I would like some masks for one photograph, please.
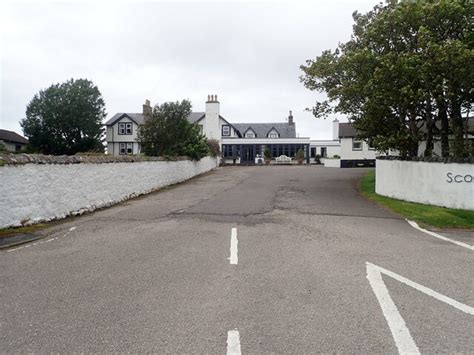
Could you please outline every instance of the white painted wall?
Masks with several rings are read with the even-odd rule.
[[[22,225],[21,220],[29,224],[57,219],[107,206],[157,189],[172,184],[178,183],[208,171],[216,167],[218,161],[214,158],[206,157],[200,161],[150,162],[87,164],[31,164],[0,167],[0,228],[4,228]]]
[[[324,159],[323,163],[325,167],[341,168],[340,167],[340,159]]]
[[[395,160],[384,160],[378,159],[376,165],[376,193],[386,196],[403,200],[446,207],[471,210],[474,210],[474,164],[465,164],[403,161]]]
[[[0,140],[0,143],[4,144],[4,145],[7,150],[8,151],[13,152],[17,151],[16,149],[16,145],[20,145],[21,147],[20,151],[21,150],[23,150],[26,148],[26,144],[18,143],[13,143],[9,141]]]
[[[351,138],[341,138],[340,153],[341,159],[346,160],[369,159],[375,159],[377,155],[381,155],[374,150],[370,149],[366,142],[362,142],[362,150],[353,150],[352,141],[354,140]]]

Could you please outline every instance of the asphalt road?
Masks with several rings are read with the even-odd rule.
[[[470,313],[474,304],[474,275],[473,250],[434,237],[415,229],[404,220],[361,198],[355,188],[365,169],[335,169],[313,166],[265,167],[224,167],[180,185],[50,227],[47,239],[0,252],[0,352],[93,352],[222,353],[240,347],[242,354],[265,353],[392,353],[415,350],[425,353],[474,353],[474,317]],[[238,330],[238,340],[231,340],[227,343],[229,331]],[[231,251],[232,228],[239,245]],[[472,245],[474,241],[464,234],[463,242]],[[237,264],[230,264],[231,253],[238,258]]]

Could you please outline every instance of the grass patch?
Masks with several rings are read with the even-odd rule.
[[[35,225],[20,227],[19,227],[0,229],[0,238],[7,237],[17,234],[22,233],[26,234],[31,233],[33,233],[47,226],[45,225],[47,224],[35,224]]]
[[[361,179],[359,183],[359,189],[363,196],[370,200],[375,202],[408,219],[415,221],[423,226],[430,226],[440,228],[461,228],[474,229],[474,211],[447,208],[410,202],[395,199],[379,195],[375,193],[375,171],[371,171]]]

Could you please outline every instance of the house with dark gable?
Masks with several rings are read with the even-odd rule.
[[[6,150],[12,152],[19,152],[24,151],[28,143],[28,140],[15,132],[7,130],[0,129],[0,143],[3,144]]]
[[[273,159],[282,155],[290,157],[295,157],[297,150],[302,149],[305,153],[305,160],[309,164],[310,152],[310,139],[297,137],[294,119],[291,110],[287,121],[267,123],[233,123],[225,118],[220,113],[220,103],[216,95],[208,95],[204,112],[192,112],[188,118],[190,122],[200,126],[202,132],[208,139],[217,139],[220,143],[224,162],[247,165],[255,164],[264,153],[265,148],[269,149]],[[145,114],[152,110],[149,100],[145,100],[142,113],[117,113],[106,122],[107,132],[107,148],[108,154],[117,155],[140,154],[140,144],[137,140],[137,127],[144,122]]]

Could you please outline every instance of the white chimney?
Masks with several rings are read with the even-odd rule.
[[[339,122],[336,118],[333,122],[333,140],[339,140]]]
[[[221,140],[221,129],[219,120],[220,112],[220,104],[217,99],[217,95],[208,95],[208,99],[205,106],[205,121],[203,131],[207,138]]]

